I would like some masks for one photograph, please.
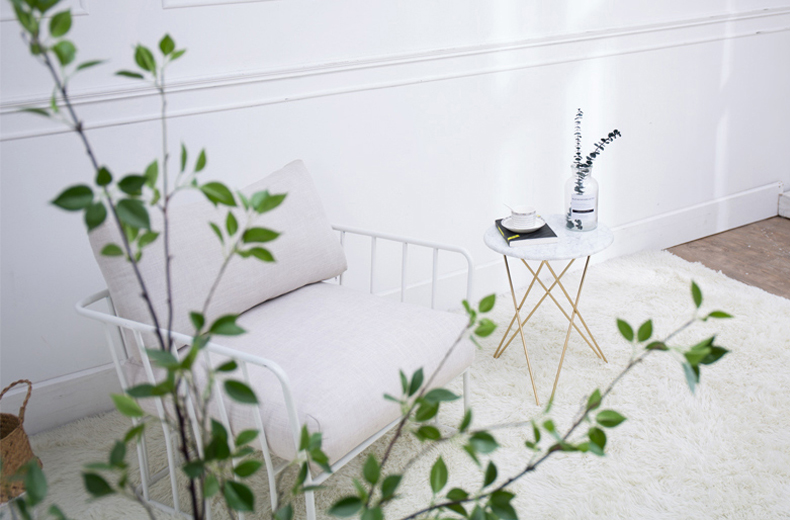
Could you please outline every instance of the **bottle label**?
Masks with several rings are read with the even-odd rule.
[[[583,224],[590,223],[594,223],[597,219],[595,213],[596,197],[593,195],[577,195],[575,194],[571,196],[571,216],[573,220],[580,220]]]

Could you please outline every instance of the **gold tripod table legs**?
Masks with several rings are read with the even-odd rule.
[[[590,259],[589,255],[586,259],[580,283],[574,301],[560,280],[566,273],[575,260],[571,260],[558,276],[547,260],[542,261],[537,270],[533,270],[523,258],[522,262],[534,276],[519,304],[517,300],[509,266],[507,256],[504,256],[509,285],[513,302],[515,313],[494,354],[494,358],[499,358],[515,338],[520,335],[526,358],[529,374],[536,403],[540,405],[523,330],[523,326],[527,323],[546,298],[550,298],[569,322],[563,347],[550,399],[554,398],[560,374],[569,342],[571,331],[575,329],[597,357],[605,362],[608,362],[602,350],[593,336],[587,324],[579,311],[578,306]],[[520,312],[536,281],[545,292],[524,320],[521,319]],[[570,316],[551,292],[558,285],[571,307]],[[539,277],[544,265],[555,280],[547,287]],[[508,338],[515,321],[519,330],[514,330],[512,335]],[[584,331],[576,324],[576,318],[582,324]]]

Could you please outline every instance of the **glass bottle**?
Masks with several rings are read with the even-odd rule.
[[[565,186],[565,204],[566,226],[569,230],[578,231],[589,231],[597,228],[598,218],[598,184],[591,174],[592,165],[580,164],[571,164],[572,173]]]

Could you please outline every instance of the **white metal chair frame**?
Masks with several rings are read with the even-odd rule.
[[[109,292],[105,289],[78,302],[76,306],[78,314],[103,322],[106,338],[121,386],[124,391],[129,387],[121,363],[129,357],[124,345],[124,359],[120,358],[112,330],[128,329],[133,332],[137,349],[150,384],[156,384],[153,369],[146,354],[141,333],[150,333],[156,330],[153,326],[117,317]],[[382,240],[402,243],[400,301],[404,301],[407,286],[406,277],[409,245],[433,249],[431,288],[431,308],[435,307],[439,277],[438,260],[439,250],[462,255],[467,263],[466,299],[471,301],[473,274],[473,262],[468,250],[450,245],[347,227],[332,226],[340,235],[342,245],[347,234],[370,237],[371,247],[370,292],[373,293],[376,265],[377,241]],[[141,483],[138,490],[146,501],[161,510],[191,518],[189,514],[181,509],[177,492],[176,465],[177,451],[173,444],[173,432],[162,420],[169,466],[152,475],[148,463],[145,436],[137,446]],[[212,354],[232,358],[238,363],[245,383],[249,385],[248,364],[266,368],[276,376],[282,388],[290,426],[292,430],[295,448],[299,446],[301,430],[288,376],[278,364],[263,357],[248,354],[224,347],[214,342],[209,342],[203,352],[209,364]],[[259,431],[258,446],[263,454],[268,477],[272,511],[276,511],[278,507],[277,500],[276,477],[289,463],[284,463],[275,468],[269,451],[259,406],[253,409],[255,423]],[[402,418],[398,418],[371,436],[331,466],[333,473],[341,468],[397,424]],[[150,499],[150,486],[169,474],[173,503],[173,507]],[[305,493],[307,520],[316,520],[314,491]],[[220,418],[226,429],[231,432],[230,422],[222,399],[217,399]],[[324,472],[313,478],[309,471],[306,485],[319,485],[332,474]],[[469,375],[467,370],[463,375],[464,409],[469,407]],[[91,305],[103,299],[107,301],[111,314],[90,309]],[[195,434],[199,436],[193,404],[188,400],[188,412]],[[173,341],[191,344],[192,338],[188,335],[172,332]],[[155,405],[160,419],[165,419],[165,408],[162,398],[156,398]],[[198,437],[197,444],[202,456],[202,442]],[[221,389],[217,380],[215,392],[221,395]],[[342,285],[345,277],[340,274],[338,283]],[[206,507],[207,519],[211,516],[210,508]],[[138,424],[139,420],[133,419],[133,425]],[[159,329],[163,333],[167,333],[167,329]]]

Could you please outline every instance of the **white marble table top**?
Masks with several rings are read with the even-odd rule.
[[[613,234],[609,228],[600,222],[595,230],[589,231],[572,231],[566,228],[565,217],[561,215],[555,214],[543,218],[559,238],[559,242],[551,244],[510,247],[493,224],[484,234],[484,242],[491,249],[498,253],[512,257],[528,260],[567,260],[589,256],[605,249],[613,243],[614,239]]]

